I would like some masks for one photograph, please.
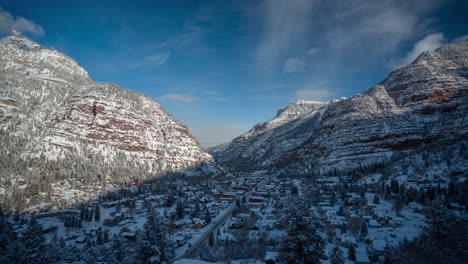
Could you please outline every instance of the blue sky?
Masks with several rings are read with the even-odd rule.
[[[77,60],[89,73],[93,80],[114,83],[152,96],[177,118],[187,125],[204,147],[226,142],[246,131],[256,123],[272,118],[278,109],[300,99],[321,101],[350,96],[362,92],[382,80],[395,68],[411,61],[422,51],[435,49],[442,44],[458,41],[468,36],[468,1],[446,0],[432,0],[404,1],[397,0],[367,1],[362,0],[350,1],[279,0],[263,1],[245,0],[229,1],[11,1],[0,0],[0,35],[6,35],[14,28],[42,44],[63,52]]]

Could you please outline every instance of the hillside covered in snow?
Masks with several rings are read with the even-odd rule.
[[[2,173],[0,180],[0,203],[4,209],[21,210],[37,205],[52,207],[87,199],[106,189],[127,186],[169,173],[181,173],[187,175],[207,175],[219,173],[218,167],[210,155],[202,149],[186,127],[163,109],[158,103],[148,96],[108,83],[96,83],[90,79],[87,72],[73,59],[53,49],[44,47],[17,32],[13,32],[10,36],[0,39],[0,151],[0,169]]]
[[[383,81],[361,94],[324,103],[316,102],[298,101],[280,110],[274,119],[257,124],[248,132],[233,140],[224,150],[217,154],[217,161],[224,166],[242,170],[272,169],[295,175],[327,174],[346,173],[356,171],[373,171],[384,167],[393,175],[410,174],[417,171],[420,176],[439,176],[448,177],[461,174],[467,170],[465,159],[460,153],[466,153],[466,136],[468,128],[467,112],[468,84],[468,40],[455,44],[445,45],[433,52],[424,52],[412,63],[394,71]]]

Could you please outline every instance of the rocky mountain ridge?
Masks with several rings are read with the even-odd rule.
[[[92,81],[85,70],[71,58],[55,50],[44,47],[17,32],[0,40],[0,128],[1,154],[0,202],[9,210],[22,203],[25,208],[45,201],[51,202],[49,185],[60,181],[77,181],[84,185],[99,182],[110,184],[114,187],[138,183],[169,173],[179,173],[187,175],[210,175],[220,173],[219,168],[211,156],[202,149],[186,127],[163,109],[158,103],[148,96],[108,83],[97,83]]]
[[[365,92],[351,97],[320,104],[314,103],[304,105],[295,103],[286,108],[300,109],[297,115],[287,116],[278,123],[278,116],[271,120],[258,124],[247,133],[233,140],[225,150],[218,154],[217,160],[224,166],[239,169],[250,169],[273,168],[295,174],[309,175],[341,171],[346,172],[368,168],[387,166],[399,159],[409,158],[410,155],[426,155],[430,146],[436,144],[446,145],[445,152],[451,146],[458,150],[466,145],[467,120],[468,84],[467,74],[468,64],[468,40],[460,43],[443,46],[433,52],[424,52],[412,63],[391,73],[384,81]],[[466,161],[459,155],[453,157],[453,169],[446,165],[444,173],[449,174],[454,171],[466,171]],[[445,161],[442,157],[439,163]]]

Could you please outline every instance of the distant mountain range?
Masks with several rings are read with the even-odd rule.
[[[4,208],[14,208],[18,210],[52,200],[50,185],[61,181],[82,183],[81,189],[92,183],[100,182],[120,186],[129,185],[151,179],[167,173],[179,173],[187,175],[203,175],[220,173],[219,168],[211,156],[202,149],[186,127],[163,109],[158,103],[148,96],[108,83],[98,83],[91,80],[85,70],[73,59],[53,49],[44,47],[17,32],[13,32],[11,36],[0,39],[0,200]]]
[[[248,132],[238,137],[215,153],[216,159],[221,165],[238,170],[251,170],[268,169],[294,175],[311,175],[347,173],[358,171],[384,171],[389,175],[401,176],[440,177],[445,181],[452,176],[466,174],[468,165],[466,152],[468,123],[468,40],[460,43],[443,46],[433,52],[422,53],[413,63],[393,72],[383,81],[361,94],[324,103],[318,102],[298,101],[278,111],[277,116],[271,120],[257,124]]]

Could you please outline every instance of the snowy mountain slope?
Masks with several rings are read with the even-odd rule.
[[[223,143],[218,145],[206,148],[205,150],[213,156],[213,158],[216,158],[218,155],[220,153],[227,149],[229,145],[229,143]]]
[[[416,152],[427,144],[445,140],[457,145],[466,143],[466,133],[468,129],[467,113],[468,87],[467,71],[468,67],[468,41],[444,46],[435,51],[423,53],[411,64],[393,72],[381,83],[362,93],[349,98],[317,105],[314,109],[295,103],[289,107],[300,108],[302,114],[289,116],[278,122],[274,119],[257,125],[249,132],[233,140],[225,151],[221,152],[217,160],[222,164],[230,167],[243,168],[244,163],[251,169],[256,169],[276,167],[285,169],[294,173],[306,174],[336,170],[347,171],[380,165],[388,163],[397,156]],[[264,124],[279,124],[270,126]]]
[[[186,127],[163,109],[158,103],[148,96],[108,83],[97,83],[90,80],[86,71],[72,59],[57,51],[41,46],[16,31],[10,36],[0,39],[0,126],[1,154],[0,203],[11,205],[11,197],[24,193],[36,195],[37,201],[26,201],[25,205],[47,200],[50,195],[49,184],[54,181],[65,180],[87,182],[103,181],[102,175],[121,175],[107,180],[116,186],[133,183],[170,172],[179,172],[192,175],[197,174],[212,174],[220,172],[218,167],[211,156],[202,149]]]
[[[280,109],[274,119],[264,122],[258,124],[247,133],[233,140],[225,150],[221,152],[218,157],[220,162],[230,166],[239,166],[239,169],[243,169],[254,168],[258,166],[264,166],[271,165],[274,157],[293,149],[304,143],[313,133],[315,128],[319,122],[323,113],[322,109],[326,108],[327,103],[315,102],[309,102],[301,100],[287,107]]]

